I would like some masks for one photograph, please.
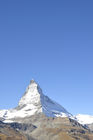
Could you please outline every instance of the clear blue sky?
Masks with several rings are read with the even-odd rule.
[[[44,93],[61,104],[63,106],[70,112],[73,114],[79,114],[77,113],[88,114],[93,115],[93,0],[46,0],[1,0],[0,3],[0,109],[7,108],[11,108],[16,106],[20,98],[23,94],[30,80],[33,78],[39,83]]]

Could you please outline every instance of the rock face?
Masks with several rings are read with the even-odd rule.
[[[93,122],[92,124],[88,124],[89,129],[93,131]]]
[[[27,88],[25,93],[22,98],[21,98],[17,107],[13,109],[9,110],[0,110],[0,117],[6,121],[4,122],[8,122],[10,121],[14,118],[20,118],[18,117],[22,118],[30,116],[41,113],[45,114],[45,116],[50,117],[73,117],[69,112],[60,105],[53,101],[48,97],[44,95],[41,89],[37,83],[33,80],[32,79],[28,87]]]
[[[11,126],[0,121],[0,140],[26,140],[28,139],[24,136],[18,131],[12,128]]]
[[[68,118],[69,117],[57,117],[53,118],[51,117],[47,117],[42,114],[38,114],[30,117],[23,118],[17,118],[16,122],[21,122],[19,123],[2,123],[1,121],[0,126],[0,140],[93,140],[93,133],[90,131],[86,129],[80,124],[76,121]],[[34,125],[31,124],[33,123]],[[23,136],[24,135],[26,136]]]

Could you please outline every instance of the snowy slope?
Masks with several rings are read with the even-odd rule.
[[[76,118],[78,122],[84,125],[85,124],[92,124],[93,122],[93,116],[87,115],[78,114],[77,116],[76,114]]]
[[[33,80],[32,80],[27,88],[25,93],[22,98],[21,98],[17,107],[13,109],[7,110],[0,110],[0,117],[5,119],[6,120],[10,120],[14,118],[19,117],[24,118],[24,117],[33,115],[39,113],[44,113],[46,116],[51,117],[68,117],[73,118],[73,116],[65,109],[60,105],[53,101],[48,97],[44,95],[41,89],[37,83]]]

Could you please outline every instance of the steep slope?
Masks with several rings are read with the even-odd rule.
[[[41,89],[37,83],[33,80],[32,79],[25,93],[19,102],[18,106],[16,108],[8,110],[0,110],[0,118],[1,118],[8,122],[8,121],[12,122],[10,121],[14,118],[19,118],[19,117],[23,118],[27,116],[36,115],[34,114],[42,113],[49,117],[73,117],[69,112],[60,105],[53,101],[48,97],[44,95]]]

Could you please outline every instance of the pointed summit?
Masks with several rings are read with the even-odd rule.
[[[27,89],[31,87],[31,88],[34,87],[39,87],[40,88],[38,83],[33,79],[30,81],[30,83],[27,88]]]
[[[37,84],[33,78],[30,82],[30,84],[36,83]]]
[[[37,82],[33,79],[30,81],[30,85],[29,83],[28,88],[33,86],[37,86],[35,87],[39,86]]]
[[[48,97],[44,95],[41,89],[37,83],[36,84],[35,80],[31,80],[29,86],[27,88],[25,93],[22,98],[21,98],[17,107],[13,109],[4,111],[5,112],[1,112],[3,117],[6,119],[12,119],[18,117],[16,118],[21,117],[19,118],[27,117],[33,115],[35,115],[39,113],[45,114],[48,117],[72,117],[72,115],[65,109],[60,105],[55,102]]]
[[[36,81],[32,79],[30,82],[30,84],[28,86],[24,95],[29,94],[27,93],[32,94],[34,94],[34,90],[36,92],[38,92],[38,94],[42,94],[42,91],[39,85]]]
[[[20,106],[28,105],[29,103],[29,105],[34,104],[40,103],[40,96],[42,93],[42,91],[37,83],[33,80],[31,80],[29,86],[27,88],[25,93],[19,102],[19,106]]]
[[[18,108],[23,108],[23,110],[30,110],[29,115],[32,114],[41,113],[41,112],[47,116],[55,117],[58,116],[68,116],[72,115],[70,114],[60,105],[53,101],[48,97],[44,95],[40,87],[35,81],[35,80],[32,79],[30,82],[29,86],[27,88],[25,93],[19,102]],[[26,114],[28,113],[27,111]]]

